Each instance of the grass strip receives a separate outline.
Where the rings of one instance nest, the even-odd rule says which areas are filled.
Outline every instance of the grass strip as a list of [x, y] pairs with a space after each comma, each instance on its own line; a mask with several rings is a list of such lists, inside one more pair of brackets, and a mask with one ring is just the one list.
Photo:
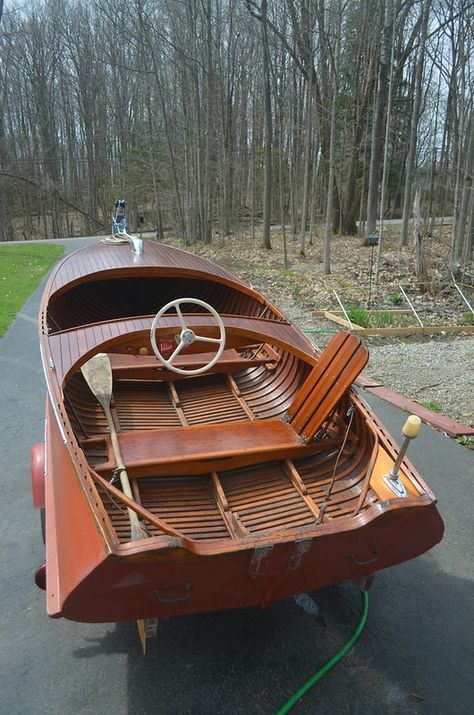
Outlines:
[[31, 241], [23, 244], [5, 245], [0, 244], [0, 337], [4, 334], [26, 300], [36, 288], [43, 277], [64, 251], [64, 247], [56, 244], [42, 244]]

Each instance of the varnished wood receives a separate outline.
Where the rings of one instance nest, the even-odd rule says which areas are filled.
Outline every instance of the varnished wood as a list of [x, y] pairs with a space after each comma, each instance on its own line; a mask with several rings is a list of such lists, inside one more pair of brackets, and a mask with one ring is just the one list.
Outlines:
[[[120, 449], [130, 477], [137, 477], [164, 474], [199, 474], [220, 469], [233, 469], [246, 464], [257, 464], [268, 460], [313, 453], [319, 451], [325, 450], [340, 444], [340, 440], [328, 440], [305, 445], [291, 426], [278, 420], [244, 421], [229, 424], [214, 424], [141, 431], [123, 432], [119, 435]], [[94, 466], [98, 472], [107, 472], [114, 468], [114, 458], [110, 461]]]
[[331, 412], [362, 370], [368, 359], [368, 352], [357, 337], [339, 332], [330, 342], [298, 393], [288, 411], [292, 424], [297, 432], [304, 433], [307, 439], [311, 440], [320, 428], [327, 417]]
[[[151, 352], [150, 332], [153, 316], [141, 316], [117, 321], [108, 321], [72, 329], [53, 334], [49, 338], [48, 345], [54, 367], [60, 381], [64, 382], [86, 362], [93, 355], [99, 352], [134, 354], [138, 355], [140, 349], [145, 346]], [[244, 318], [237, 316], [221, 315], [227, 335], [226, 347], [240, 346], [253, 343], [258, 338], [289, 349], [297, 356], [316, 361], [313, 350], [291, 324], [260, 318]], [[191, 314], [186, 317], [188, 327], [206, 337], [217, 337], [215, 322], [211, 315], [195, 315]], [[161, 321], [162, 325], [156, 332], [162, 337], [173, 339], [180, 328], [176, 316], [164, 315]], [[198, 342], [189, 348], [191, 353], [200, 352], [202, 348]]]
[[[47, 439], [49, 468], [47, 481], [48, 609], [52, 615], [93, 621], [164, 616], [266, 602], [303, 590], [363, 575], [421, 553], [441, 538], [442, 526], [431, 492], [406, 458], [400, 475], [409, 495], [405, 500], [387, 495], [382, 472], [396, 459], [397, 445], [367, 406], [350, 388], [368, 356], [359, 339], [341, 332], [319, 357], [306, 337], [265, 298], [226, 271], [196, 256], [159, 244], [146, 244], [144, 254], [132, 255], [128, 246], [97, 245], [77, 252], [60, 263], [48, 281], [40, 308], [40, 344], [48, 390]], [[169, 299], [199, 298], [219, 309], [227, 333], [226, 348], [219, 363], [206, 376], [177, 376], [157, 364], [151, 352], [149, 331], [154, 313]], [[111, 425], [81, 375], [80, 367], [97, 352], [107, 352], [113, 367], [112, 423], [133, 491], [127, 497], [118, 483], [110, 484], [117, 461], [113, 454]], [[213, 337], [216, 332], [208, 317], [184, 307], [185, 323], [201, 335]], [[203, 346], [196, 343], [176, 361], [182, 367], [195, 367], [207, 361]], [[158, 334], [171, 340], [181, 330], [175, 315], [165, 314]], [[140, 517], [148, 537], [133, 542], [128, 508]], [[375, 565], [362, 568], [356, 562], [369, 562], [375, 546], [381, 555]]]

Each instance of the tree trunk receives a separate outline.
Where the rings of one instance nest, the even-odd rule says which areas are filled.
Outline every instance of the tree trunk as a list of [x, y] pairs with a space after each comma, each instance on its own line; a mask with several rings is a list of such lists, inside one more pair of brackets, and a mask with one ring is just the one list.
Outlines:
[[389, 50], [393, 21], [393, 0], [386, 0], [382, 35], [377, 90], [373, 124], [368, 186], [367, 209], [366, 236], [374, 233], [376, 228], [377, 202], [377, 197], [380, 173], [380, 165], [382, 142], [383, 119], [388, 87]]
[[304, 155], [304, 168], [302, 208], [301, 213], [300, 240], [300, 255], [305, 255], [305, 244], [307, 223], [308, 207], [309, 182], [311, 158], [310, 153], [311, 145], [312, 123], [312, 99], [313, 91], [312, 82], [309, 82], [307, 89], [305, 120]]
[[271, 217], [272, 189], [272, 114], [270, 84], [270, 65], [268, 39], [267, 14], [267, 0], [262, 0], [261, 10], [262, 20], [263, 64], [264, 115], [265, 123], [264, 156], [264, 189], [263, 212], [262, 242], [265, 249], [271, 249], [270, 231]]
[[329, 165], [328, 188], [326, 211], [325, 236], [323, 256], [323, 268], [324, 274], [331, 274], [330, 261], [330, 248], [332, 232], [333, 206], [333, 202], [335, 178], [335, 153], [336, 131], [337, 97], [338, 99], [338, 77], [340, 53], [341, 41], [341, 0], [334, 0], [336, 19], [336, 24], [334, 31], [336, 37], [335, 42], [333, 88], [331, 115], [329, 150]]
[[420, 190], [416, 189], [413, 211], [414, 221], [414, 245], [416, 269], [416, 275], [418, 282], [418, 287], [421, 292], [425, 292], [427, 289], [427, 272], [425, 262], [422, 240], [422, 220], [420, 204]]
[[431, 0], [423, 0], [422, 11], [421, 33], [420, 37], [415, 70], [415, 78], [414, 101], [411, 120], [409, 147], [406, 165], [404, 199], [403, 206], [402, 223], [400, 245], [406, 247], [408, 240], [408, 225], [411, 202], [412, 188], [414, 175], [418, 128], [422, 95], [422, 84], [425, 56], [425, 49], [427, 37], [428, 23]]
[[459, 271], [462, 258], [464, 252], [464, 243], [468, 237], [466, 230], [466, 220], [468, 217], [468, 209], [471, 197], [473, 183], [474, 161], [474, 113], [471, 114], [466, 133], [465, 145], [467, 144], [464, 156], [465, 157], [463, 170], [461, 173], [461, 180], [462, 188], [460, 191], [460, 197], [458, 210], [455, 219], [454, 238], [451, 255], [451, 269], [455, 272]]

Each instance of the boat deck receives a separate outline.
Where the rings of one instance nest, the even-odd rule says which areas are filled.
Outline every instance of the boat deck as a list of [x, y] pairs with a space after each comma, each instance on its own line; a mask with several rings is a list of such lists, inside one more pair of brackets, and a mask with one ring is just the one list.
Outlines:
[[[365, 475], [364, 466], [369, 464], [367, 455], [361, 463], [361, 452], [348, 448], [337, 461], [337, 450], [333, 450], [299, 461], [282, 460], [219, 473], [202, 474], [188, 477], [167, 477], [145, 478], [139, 481], [140, 503], [149, 511], [192, 540], [234, 540], [247, 536], [261, 536], [268, 532], [289, 531], [306, 527], [314, 527], [320, 520], [320, 509], [334, 474], [335, 481], [330, 502], [321, 520], [325, 525], [335, 520], [363, 512], [378, 500], [377, 494], [369, 488], [359, 509], [358, 504], [364, 487]], [[124, 543], [130, 540], [130, 522], [126, 511], [103, 490], [101, 496], [119, 540]], [[163, 534], [155, 526], [146, 525], [150, 537]]]

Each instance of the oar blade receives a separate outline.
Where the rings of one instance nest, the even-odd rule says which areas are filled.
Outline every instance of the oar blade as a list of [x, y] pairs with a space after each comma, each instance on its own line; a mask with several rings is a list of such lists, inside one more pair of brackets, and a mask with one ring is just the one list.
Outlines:
[[105, 402], [109, 406], [112, 396], [112, 387], [113, 383], [111, 363], [106, 353], [98, 353], [82, 366], [81, 371], [92, 392], [103, 407]]

